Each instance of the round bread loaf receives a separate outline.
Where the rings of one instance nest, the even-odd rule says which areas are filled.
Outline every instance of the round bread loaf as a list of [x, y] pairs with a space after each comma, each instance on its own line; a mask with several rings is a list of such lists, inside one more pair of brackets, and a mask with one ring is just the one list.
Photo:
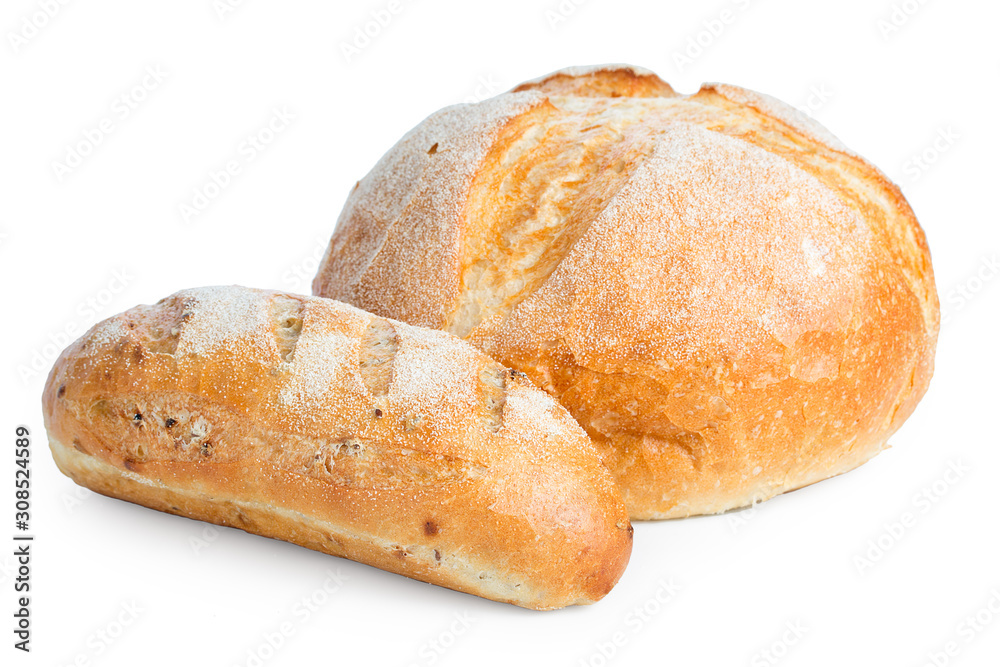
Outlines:
[[735, 509], [852, 469], [882, 450], [925, 392], [932, 373], [939, 311], [926, 239], [901, 192], [885, 175], [808, 117], [773, 98], [729, 85], [706, 85], [694, 95], [679, 95], [652, 73], [625, 65], [559, 71], [481, 103], [449, 107], [432, 115], [398, 142], [350, 194], [313, 287], [315, 293], [414, 324], [444, 329], [467, 339], [504, 364], [522, 371], [566, 406], [593, 439], [622, 487], [632, 518], [670, 518]]

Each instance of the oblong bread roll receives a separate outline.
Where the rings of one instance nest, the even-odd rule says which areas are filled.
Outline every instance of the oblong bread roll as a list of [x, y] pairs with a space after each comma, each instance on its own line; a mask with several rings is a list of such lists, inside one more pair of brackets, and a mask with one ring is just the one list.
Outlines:
[[140, 306], [100, 323], [61, 354], [51, 373], [43, 395], [45, 421], [55, 462], [63, 473], [94, 491], [159, 510], [283, 540], [449, 588], [538, 610], [599, 601], [618, 581], [631, 553], [632, 531], [622, 499], [584, 431], [560, 405], [526, 379], [449, 334], [386, 320], [333, 300], [234, 287], [184, 290], [151, 306]]

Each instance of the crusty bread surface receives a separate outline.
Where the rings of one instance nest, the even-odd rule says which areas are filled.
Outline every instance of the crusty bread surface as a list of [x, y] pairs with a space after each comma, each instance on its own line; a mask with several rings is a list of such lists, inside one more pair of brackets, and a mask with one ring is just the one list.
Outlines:
[[349, 194], [312, 291], [412, 324], [443, 329], [465, 338], [502, 363], [525, 373], [565, 405], [595, 442], [622, 489], [633, 519], [682, 517], [741, 507], [852, 469], [879, 452], [914, 409], [931, 379], [940, 312], [925, 237], [902, 193], [887, 177], [809, 117], [766, 95], [724, 84], [705, 85], [695, 94], [679, 95], [653, 73], [623, 65], [557, 71], [485, 102], [441, 109], [402, 138]]
[[63, 353], [50, 374], [42, 400], [54, 460], [65, 474], [94, 491], [159, 510], [284, 540], [449, 588], [534, 609], [549, 609], [598, 601], [614, 586], [629, 559], [633, 533], [619, 492], [585, 433], [564, 409], [520, 373], [506, 369], [455, 336], [380, 318], [331, 300], [235, 287], [216, 287], [182, 291], [151, 306], [140, 306], [100, 323]]

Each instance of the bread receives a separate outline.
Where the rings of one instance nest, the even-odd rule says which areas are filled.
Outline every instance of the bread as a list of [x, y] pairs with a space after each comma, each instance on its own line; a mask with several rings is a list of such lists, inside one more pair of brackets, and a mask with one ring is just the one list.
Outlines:
[[729, 85], [706, 85], [692, 95], [679, 95], [652, 73], [624, 65], [559, 71], [481, 103], [448, 107], [429, 117], [400, 140], [350, 193], [313, 286], [314, 293], [348, 302], [381, 315], [458, 334], [509, 367], [522, 371], [566, 406], [593, 439], [620, 484], [633, 519], [670, 518], [735, 509], [852, 469], [882, 450], [925, 392], [931, 373], [940, 316], [928, 246], [904, 195], [885, 175], [808, 117], [770, 97]]
[[386, 320], [330, 300], [233, 287], [184, 290], [151, 306], [140, 306], [99, 324], [60, 355], [43, 395], [45, 421], [55, 462], [65, 474], [94, 491], [156, 509], [280, 539], [453, 589], [534, 609], [596, 602], [614, 586], [629, 559], [633, 533], [620, 495], [586, 435], [563, 408], [519, 373], [509, 371], [454, 336]]

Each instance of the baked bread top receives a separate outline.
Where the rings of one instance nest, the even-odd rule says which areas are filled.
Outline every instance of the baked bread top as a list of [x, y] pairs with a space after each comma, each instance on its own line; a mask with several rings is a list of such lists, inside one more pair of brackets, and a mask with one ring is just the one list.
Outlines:
[[807, 116], [770, 97], [730, 85], [709, 84], [693, 95], [679, 95], [652, 73], [625, 65], [559, 71], [481, 103], [444, 108], [402, 138], [350, 194], [313, 287], [314, 292], [415, 324], [445, 329], [466, 338], [505, 364], [522, 370], [563, 402], [600, 446], [623, 487], [634, 518], [666, 517], [729, 510], [849, 469], [875, 454], [913, 409], [930, 381], [939, 315], [927, 242], [905, 198], [884, 174]]

